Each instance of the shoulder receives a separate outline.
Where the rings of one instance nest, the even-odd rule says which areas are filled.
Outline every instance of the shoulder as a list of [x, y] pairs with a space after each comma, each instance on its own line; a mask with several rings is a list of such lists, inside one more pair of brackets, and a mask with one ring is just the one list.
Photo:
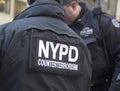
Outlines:
[[115, 19], [112, 15], [105, 13], [101, 15], [102, 18], [107, 21], [112, 21], [110, 20]]
[[101, 6], [97, 6], [91, 9], [91, 10], [94, 14], [94, 16], [99, 17], [100, 17], [104, 20], [108, 21], [114, 18], [112, 15], [105, 13], [107, 12], [102, 11]]
[[120, 24], [116, 19], [116, 18], [109, 14], [106, 13], [101, 15], [101, 19], [102, 25], [109, 25], [107, 26], [111, 25], [111, 27], [118, 28], [120, 28]]
[[98, 21], [100, 21], [102, 25], [107, 25], [117, 23], [119, 22], [115, 19], [116, 18], [111, 15], [107, 13], [102, 11], [101, 8], [97, 7], [96, 7], [92, 9], [92, 13], [93, 12], [95, 17], [97, 17]]
[[103, 11], [102, 10], [100, 6], [96, 6], [98, 7], [94, 7], [92, 11], [93, 11], [94, 15], [101, 18], [103, 22], [104, 20], [104, 22], [107, 21], [105, 22], [110, 22], [114, 19], [116, 18], [114, 17], [110, 14], [107, 13]]

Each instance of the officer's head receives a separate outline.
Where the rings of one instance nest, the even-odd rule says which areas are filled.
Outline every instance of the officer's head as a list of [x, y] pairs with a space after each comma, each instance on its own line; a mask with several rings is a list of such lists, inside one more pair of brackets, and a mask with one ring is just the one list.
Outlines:
[[34, 3], [35, 0], [27, 0], [29, 5], [33, 3]]
[[62, 4], [64, 10], [65, 16], [65, 20], [68, 25], [71, 25], [76, 19], [78, 17], [81, 10], [81, 8], [78, 3], [77, 0], [62, 0], [60, 4]]
[[[62, 5], [64, 3], [64, 0], [40, 0], [40, 1], [55, 1]], [[38, 0], [27, 0], [29, 5], [30, 5], [36, 1]], [[67, 0], [65, 0], [66, 2]], [[69, 1], [69, 0], [68, 0]]]
[[29, 4], [32, 4], [36, 1], [46, 2], [47, 1], [55, 1], [59, 3], [59, 4], [63, 6], [65, 16], [65, 20], [68, 25], [70, 25], [75, 21], [78, 16], [80, 12], [81, 8], [78, 3], [77, 0], [27, 0]]

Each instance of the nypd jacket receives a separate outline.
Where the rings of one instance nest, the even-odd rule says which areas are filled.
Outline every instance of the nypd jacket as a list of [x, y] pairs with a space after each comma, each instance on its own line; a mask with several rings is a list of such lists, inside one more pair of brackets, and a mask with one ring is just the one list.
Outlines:
[[42, 3], [39, 1], [29, 7], [19, 15], [16, 17], [14, 21], [0, 26], [0, 91], [89, 91], [90, 82], [91, 74], [91, 67], [90, 56], [87, 48], [79, 36], [70, 29], [63, 21], [63, 15], [62, 10], [60, 6], [54, 3], [46, 2], [48, 3]]
[[[115, 18], [111, 16], [101, 12], [97, 11], [93, 9], [89, 10], [88, 9], [84, 7], [84, 9], [81, 13], [80, 15], [71, 27], [77, 34], [81, 36], [86, 43], [87, 44], [92, 56], [93, 69], [92, 80], [92, 85], [98, 85], [106, 83], [108, 84], [109, 83], [112, 85], [110, 86], [109, 87], [109, 91], [120, 91], [120, 25]], [[112, 80], [110, 83], [108, 79], [111, 79], [112, 76]]]

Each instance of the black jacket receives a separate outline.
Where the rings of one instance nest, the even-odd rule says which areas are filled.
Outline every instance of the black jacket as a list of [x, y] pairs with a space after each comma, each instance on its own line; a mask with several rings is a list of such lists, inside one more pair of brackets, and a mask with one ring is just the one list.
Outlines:
[[[105, 86], [111, 84], [109, 91], [120, 91], [120, 24], [111, 16], [107, 14], [100, 11], [96, 11], [97, 7], [96, 9], [92, 9], [88, 10], [85, 6], [83, 7], [82, 8], [82, 13], [80, 13], [80, 15], [74, 23], [74, 24], [70, 26], [76, 33], [82, 37], [86, 44], [87, 44], [92, 56], [93, 69], [92, 82], [92, 86], [100, 86], [104, 84], [105, 82]], [[111, 79], [112, 76], [112, 82], [110, 81]], [[104, 91], [103, 89], [102, 91]], [[108, 91], [107, 89], [106, 91]]]
[[61, 8], [58, 4], [54, 3], [47, 2], [43, 3], [43, 2], [38, 1], [29, 7], [19, 15], [16, 17], [14, 21], [0, 26], [0, 91], [89, 91], [90, 82], [91, 74], [91, 65], [89, 52], [87, 48], [80, 37], [69, 28], [63, 21], [63, 12]]

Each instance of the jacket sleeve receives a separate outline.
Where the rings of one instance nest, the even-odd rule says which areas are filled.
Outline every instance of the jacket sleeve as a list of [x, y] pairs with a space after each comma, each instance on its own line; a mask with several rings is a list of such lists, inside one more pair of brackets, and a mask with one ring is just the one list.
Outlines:
[[104, 17], [103, 20], [104, 22], [102, 23], [104, 27], [103, 27], [102, 31], [103, 29], [104, 39], [105, 39], [106, 47], [108, 51], [109, 57], [109, 61], [113, 61], [111, 62], [116, 65], [113, 66], [115, 67], [114, 69], [114, 73], [112, 78], [112, 82], [110, 86], [108, 91], [120, 91], [120, 25], [115, 18], [112, 17], [108, 15]]

